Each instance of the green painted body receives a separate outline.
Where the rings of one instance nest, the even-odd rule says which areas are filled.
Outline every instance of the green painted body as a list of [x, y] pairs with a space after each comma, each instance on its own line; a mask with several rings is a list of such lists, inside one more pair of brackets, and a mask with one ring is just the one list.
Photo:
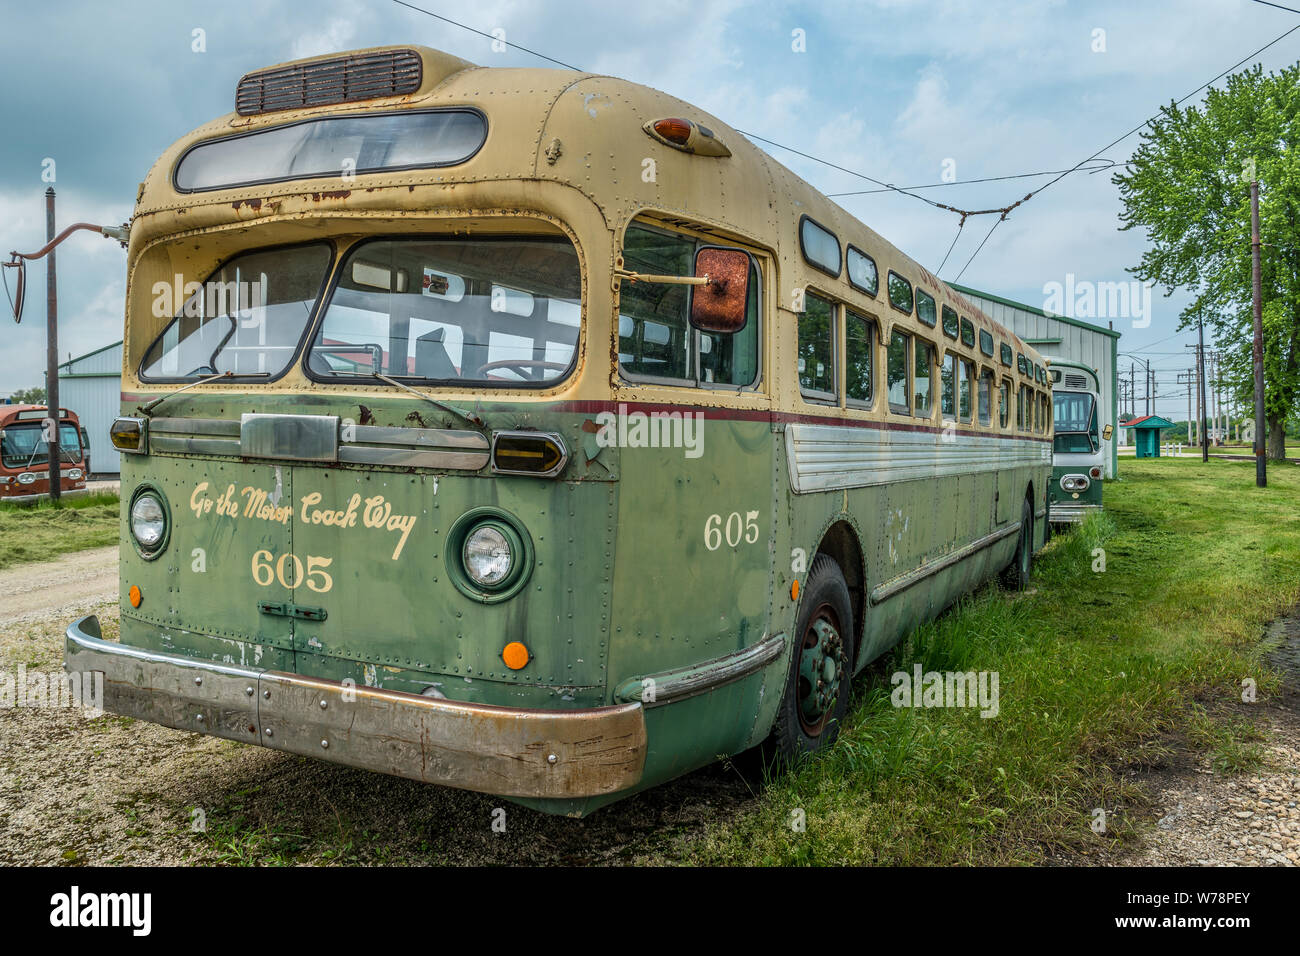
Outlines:
[[[589, 440], [593, 415], [544, 404], [490, 406], [481, 412], [488, 428], [536, 428], [560, 433], [574, 454], [556, 479], [300, 462], [261, 462], [202, 455], [123, 455], [122, 642], [203, 660], [260, 667], [414, 693], [433, 687], [452, 700], [531, 708], [588, 708], [614, 702], [617, 686], [630, 679], [709, 661], [794, 629], [798, 603], [790, 597], [796, 548], [809, 556], [839, 541], [859, 620], [857, 670], [1010, 561], [1016, 538], [1008, 537], [864, 612], [864, 590], [990, 532], [997, 519], [1014, 521], [1029, 486], [1041, 513], [1046, 468], [1036, 467], [822, 493], [792, 493], [781, 422], [708, 417], [702, 456], [688, 459], [679, 448], [596, 448]], [[645, 709], [649, 747], [640, 790], [761, 742], [771, 729], [790, 662], [787, 651], [759, 672], [697, 696]], [[461, 593], [449, 580], [443, 543], [448, 526], [465, 511], [482, 507], [498, 508], [518, 518], [535, 546], [536, 564], [523, 590], [511, 600], [485, 605]], [[246, 411], [357, 416], [358, 406], [311, 396], [263, 395], [236, 402], [217, 396], [177, 396], [167, 407], [168, 416], [236, 420]], [[131, 495], [144, 484], [164, 492], [172, 520], [168, 544], [155, 560], [144, 560], [133, 546], [125, 518]], [[263, 581], [282, 555], [328, 558], [329, 591], [257, 583], [252, 560], [267, 551]], [[463, 427], [462, 421], [412, 399], [368, 406], [374, 424]], [[399, 531], [365, 527], [365, 501], [381, 496], [396, 514], [416, 517], [396, 560]], [[579, 815], [634, 791], [601, 797], [519, 801], [549, 812]], [[311, 523], [312, 509], [343, 509], [354, 494], [363, 500], [351, 528]], [[249, 500], [279, 488], [278, 505], [293, 512], [284, 523], [246, 514]], [[262, 612], [263, 602], [324, 609], [323, 622]], [[511, 672], [500, 659], [504, 644], [518, 640], [532, 652], [527, 667]], [[704, 530], [712, 514], [721, 515], [721, 535], [712, 551]], [[222, 498], [232, 487], [239, 514], [229, 517]], [[725, 523], [733, 510], [749, 522], [735, 521], [732, 547]], [[138, 610], [125, 598], [132, 585], [144, 595]]]

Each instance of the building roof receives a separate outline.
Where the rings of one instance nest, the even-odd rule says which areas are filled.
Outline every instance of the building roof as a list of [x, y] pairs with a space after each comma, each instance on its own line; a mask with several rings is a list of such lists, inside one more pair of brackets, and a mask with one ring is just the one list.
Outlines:
[[1039, 308], [1002, 297], [994, 294], [963, 286], [953, 282], [948, 282], [950, 287], [964, 294], [973, 295], [1013, 308], [1019, 309], [1029, 313], [1118, 339], [1122, 333], [1113, 329], [1099, 326], [1071, 317], [1047, 312]]
[[1133, 419], [1127, 422], [1120, 423], [1120, 427], [1127, 428], [1135, 426], [1148, 429], [1160, 429], [1178, 427], [1173, 423], [1158, 415], [1149, 415]]

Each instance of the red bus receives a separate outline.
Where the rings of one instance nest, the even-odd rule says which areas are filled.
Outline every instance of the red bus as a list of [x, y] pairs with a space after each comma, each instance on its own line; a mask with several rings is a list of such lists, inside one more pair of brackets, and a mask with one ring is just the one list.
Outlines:
[[[44, 423], [50, 411], [45, 406], [12, 404], [0, 406], [0, 501], [29, 502], [49, 495], [48, 464], [48, 445]], [[76, 414], [66, 409], [60, 409], [59, 436], [60, 471], [60, 494], [67, 496], [85, 493], [87, 470], [86, 454], [88, 450], [83, 444], [81, 427]]]

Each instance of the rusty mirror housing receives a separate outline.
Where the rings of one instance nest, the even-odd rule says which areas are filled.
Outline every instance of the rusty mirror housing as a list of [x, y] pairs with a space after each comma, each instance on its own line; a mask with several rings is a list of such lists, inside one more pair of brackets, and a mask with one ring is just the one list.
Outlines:
[[1108, 441], [1112, 438], [1113, 430], [1112, 425], [1108, 424], [1104, 426], [1102, 434], [1103, 440]]
[[[25, 293], [25, 260], [16, 256], [12, 262], [3, 263], [4, 270], [15, 269], [17, 278], [14, 295], [10, 299], [14, 321], [19, 324], [23, 309]], [[8, 296], [9, 290], [6, 271], [5, 291]]]
[[749, 294], [750, 256], [743, 250], [707, 247], [696, 252], [694, 275], [698, 278], [707, 276], [709, 280], [706, 284], [693, 286], [690, 305], [690, 323], [693, 328], [709, 333], [733, 334], [743, 330], [748, 320], [747, 309]]

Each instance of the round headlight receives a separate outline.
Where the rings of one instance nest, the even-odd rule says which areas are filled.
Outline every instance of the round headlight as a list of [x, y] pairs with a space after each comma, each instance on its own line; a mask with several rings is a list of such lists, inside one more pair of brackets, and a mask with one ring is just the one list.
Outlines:
[[500, 584], [508, 578], [514, 561], [514, 556], [509, 542], [504, 534], [494, 526], [486, 525], [471, 532], [466, 539], [463, 549], [465, 571], [472, 581], [481, 587], [492, 587]]
[[166, 530], [166, 516], [161, 502], [156, 495], [147, 492], [138, 496], [131, 506], [130, 523], [132, 533], [142, 550], [146, 552], [152, 552], [160, 546]]
[[33, 473], [29, 472], [25, 472], [17, 476], [17, 481], [19, 484], [28, 485], [35, 483], [37, 476]]
[[81, 469], [74, 468], [68, 471], [67, 476], [70, 480], [80, 480], [84, 474]]

